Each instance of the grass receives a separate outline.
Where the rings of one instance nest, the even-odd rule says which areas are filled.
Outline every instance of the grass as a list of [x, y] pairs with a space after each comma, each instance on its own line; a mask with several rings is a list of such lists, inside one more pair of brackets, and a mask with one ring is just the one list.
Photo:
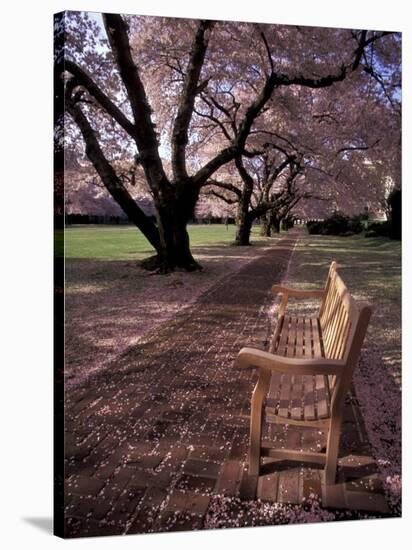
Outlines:
[[[349, 237], [315, 236], [311, 235], [300, 242], [293, 258], [293, 280], [300, 281], [310, 281], [316, 286], [322, 285], [326, 276], [327, 268], [332, 260], [336, 260], [339, 265], [339, 269], [349, 288], [353, 289], [361, 298], [378, 301], [383, 299], [400, 306], [401, 264], [401, 243], [381, 237], [375, 238], [365, 238], [361, 235]], [[385, 296], [380, 295], [384, 289]]]
[[[92, 226], [75, 226], [56, 232], [55, 236], [56, 256], [63, 256], [64, 252], [66, 258], [105, 260], [140, 260], [153, 254], [154, 250], [142, 234], [133, 226]], [[209, 245], [228, 245], [234, 242], [236, 227], [233, 225], [208, 224], [204, 225], [189, 225], [189, 231], [191, 246], [193, 248]], [[258, 235], [259, 228], [255, 227], [252, 233], [252, 244], [266, 239]]]

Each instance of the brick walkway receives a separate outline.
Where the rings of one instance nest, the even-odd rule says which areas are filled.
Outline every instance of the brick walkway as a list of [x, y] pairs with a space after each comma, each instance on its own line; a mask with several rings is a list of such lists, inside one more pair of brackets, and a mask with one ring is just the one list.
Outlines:
[[[254, 372], [234, 370], [232, 361], [239, 349], [246, 344], [263, 347], [268, 325], [264, 308], [268, 303], [270, 286], [282, 279], [296, 238], [292, 233], [260, 257], [201, 296], [195, 304], [171, 321], [162, 325], [105, 371], [81, 386], [69, 391], [66, 396], [66, 497], [65, 502], [66, 536], [72, 537], [202, 528], [211, 499], [214, 494], [252, 498], [256, 496], [271, 501], [300, 503], [312, 493], [317, 493], [328, 506], [386, 512], [386, 505], [378, 482], [355, 399], [349, 400], [342, 444], [344, 459], [340, 473], [342, 482], [326, 495], [319, 470], [279, 464], [268, 464], [259, 480], [248, 480], [245, 467], [248, 443], [249, 403], [255, 379]], [[323, 445], [322, 435], [315, 431], [298, 434], [287, 430], [283, 433], [267, 433], [268, 437], [286, 438], [288, 444], [318, 448]]]

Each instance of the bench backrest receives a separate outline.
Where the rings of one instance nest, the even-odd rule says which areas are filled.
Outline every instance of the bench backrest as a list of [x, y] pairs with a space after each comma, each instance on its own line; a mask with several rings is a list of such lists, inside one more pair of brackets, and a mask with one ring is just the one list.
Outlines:
[[349, 293], [345, 285], [336, 270], [337, 266], [336, 262], [332, 262], [329, 271], [325, 287], [325, 294], [320, 307], [319, 318], [323, 339], [324, 355], [329, 358], [338, 359], [342, 359], [346, 348], [346, 344], [349, 332], [350, 326], [351, 301], [348, 299]]
[[[325, 294], [320, 307], [319, 316], [325, 358], [344, 359], [346, 364], [345, 375], [339, 382], [340, 389], [336, 387], [338, 399], [343, 398], [347, 391], [352, 377], [353, 370], [358, 360], [371, 314], [371, 307], [367, 304], [356, 303], [337, 271], [337, 263], [332, 261], [325, 286]], [[335, 387], [335, 378], [330, 377], [330, 386]]]

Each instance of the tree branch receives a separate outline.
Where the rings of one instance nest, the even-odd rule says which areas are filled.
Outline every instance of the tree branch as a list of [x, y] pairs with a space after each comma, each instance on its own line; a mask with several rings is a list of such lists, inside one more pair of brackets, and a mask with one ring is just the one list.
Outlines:
[[264, 32], [261, 32], [261, 37], [264, 43], [268, 58], [270, 64], [271, 72], [272, 74], [274, 71], [274, 66], [272, 57], [270, 49], [265, 35]]
[[[236, 138], [233, 142], [233, 146], [225, 149], [198, 171], [192, 179], [195, 184], [200, 185], [225, 163], [233, 159], [244, 151], [247, 138], [249, 136], [253, 124], [270, 98], [274, 89], [280, 86], [285, 86], [298, 85], [313, 88], [319, 88], [328, 87], [337, 82], [342, 81], [346, 78], [349, 69], [343, 64], [338, 73], [318, 78], [308, 78], [300, 75], [293, 77], [280, 73], [273, 72], [267, 77], [263, 87], [254, 100], [249, 106], [239, 127]], [[357, 70], [354, 61], [350, 67], [352, 71]], [[355, 61], [359, 53], [359, 47], [354, 53]]]
[[339, 72], [334, 75], [328, 75], [323, 77], [315, 78], [309, 78], [302, 75], [291, 77], [287, 75], [283, 74], [278, 74], [274, 73], [273, 78], [276, 86], [285, 86], [298, 85], [311, 88], [319, 88], [328, 87], [337, 82], [342, 81], [346, 78], [347, 74], [347, 67], [344, 65], [342, 65]]
[[230, 205], [236, 204], [239, 201], [236, 199], [231, 199], [221, 194], [214, 190], [211, 190], [206, 193], [207, 195], [216, 197]]
[[212, 29], [213, 25], [212, 21], [203, 20], [199, 22], [194, 42], [191, 51], [177, 114], [175, 120], [172, 133], [172, 168], [175, 181], [179, 181], [186, 180], [188, 176], [186, 169], [186, 161], [185, 157], [188, 140], [188, 130], [194, 107], [195, 98], [199, 91], [198, 84], [208, 45], [209, 35], [208, 31]]
[[350, 146], [341, 148], [336, 152], [336, 156], [339, 156], [339, 154], [348, 151], [367, 150], [376, 146], [381, 140], [379, 137], [371, 146], [366, 145], [364, 146]]
[[366, 39], [367, 31], [363, 30], [360, 37], [359, 44], [358, 48], [355, 51], [355, 58], [352, 65], [352, 70], [356, 70], [358, 67], [363, 53], [366, 45]]
[[222, 166], [231, 160], [233, 160], [237, 153], [237, 149], [234, 145], [230, 145], [222, 150], [213, 158], [202, 167], [192, 178], [193, 184], [201, 187], [208, 180], [211, 175], [215, 172]]
[[[291, 149], [295, 151], [297, 150], [295, 144], [294, 144], [288, 139], [281, 135], [276, 132], [265, 130], [254, 130], [249, 133], [252, 134], [263, 134], [268, 135], [272, 137], [275, 137], [285, 142]], [[275, 147], [280, 151], [286, 154], [284, 149], [283, 149], [277, 144], [275, 145], [270, 142], [264, 145]]]
[[156, 250], [160, 250], [160, 240], [158, 231], [156, 227], [140, 208], [125, 188], [113, 168], [104, 155], [99, 145], [97, 137], [88, 120], [81, 109], [79, 105], [69, 100], [66, 103], [67, 110], [79, 128], [83, 136], [86, 146], [86, 153], [100, 177], [106, 188], [125, 213], [144, 235]]
[[241, 196], [241, 190], [232, 184], [212, 179], [209, 179], [204, 185], [204, 187], [211, 185], [227, 190], [234, 193], [235, 194], [239, 197]]
[[335, 123], [335, 124], [339, 124], [339, 122], [336, 117], [329, 113], [324, 113], [320, 114], [316, 114], [312, 115], [312, 118], [315, 119], [319, 119], [319, 122], [321, 122], [325, 119], [329, 119]]
[[392, 31], [382, 31], [382, 32], [374, 34], [365, 41], [365, 46], [366, 48], [369, 44], [381, 39], [382, 38], [385, 36], [394, 34], [394, 32]]
[[365, 65], [363, 70], [373, 78], [379, 84], [382, 89], [384, 95], [390, 104], [393, 110], [400, 116], [401, 112], [389, 94], [387, 88], [386, 90], [386, 85], [382, 77], [373, 69], [372, 65]]
[[[211, 96], [205, 95], [207, 94], [202, 94], [202, 99], [209, 105], [211, 105], [207, 102], [210, 101], [213, 105], [215, 107], [226, 116], [227, 119], [230, 124], [233, 131], [234, 135], [236, 135], [237, 128], [236, 127], [235, 121], [230, 112], [230, 110], [225, 107], [221, 103], [217, 101], [217, 99]], [[236, 114], [236, 110], [235, 108], [235, 112]]]
[[287, 158], [276, 167], [272, 169], [272, 170], [268, 178], [268, 183], [273, 184], [281, 172], [289, 165], [293, 162], [295, 157], [291, 156], [287, 156]]
[[[200, 117], [209, 119], [210, 120], [219, 126], [222, 132], [228, 141], [232, 141], [232, 138], [225, 127], [223, 122], [222, 122], [217, 118], [214, 116], [213, 112], [213, 108], [211, 108], [210, 114], [202, 113], [194, 108], [193, 111], [196, 114]], [[206, 101], [205, 102], [208, 104]]]
[[84, 87], [92, 97], [94, 97], [99, 104], [131, 137], [135, 137], [135, 126], [109, 98], [92, 79], [87, 72], [74, 62], [66, 59], [61, 65], [61, 69], [70, 72], [76, 79], [79, 85]]
[[131, 49], [127, 33], [127, 25], [121, 16], [116, 14], [103, 14], [103, 19], [113, 54], [119, 69], [120, 75], [127, 91], [135, 123], [135, 139], [147, 179], [153, 191], [158, 193], [161, 187], [169, 186], [158, 151], [159, 146], [154, 124], [151, 119], [152, 111], [147, 99], [145, 90], [137, 68], [132, 58]]

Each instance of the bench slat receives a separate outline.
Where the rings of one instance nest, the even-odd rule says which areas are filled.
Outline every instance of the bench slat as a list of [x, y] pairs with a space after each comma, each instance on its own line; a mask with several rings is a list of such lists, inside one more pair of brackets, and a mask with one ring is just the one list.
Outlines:
[[332, 334], [333, 328], [333, 324], [339, 303], [339, 298], [338, 293], [336, 288], [334, 286], [333, 291], [333, 295], [330, 303], [330, 307], [327, 316], [325, 320], [325, 324], [322, 329], [323, 334], [323, 338], [325, 349], [325, 355], [329, 358], [330, 345]]
[[291, 393], [291, 376], [283, 373], [281, 381], [280, 396], [278, 413], [280, 417], [288, 418], [289, 414], [290, 403]]
[[303, 352], [304, 329], [304, 318], [300, 317], [297, 319], [296, 338], [296, 357], [302, 357], [304, 353]]
[[329, 318], [333, 300], [335, 295], [336, 289], [334, 285], [334, 278], [332, 275], [329, 282], [328, 291], [325, 300], [325, 306], [322, 313], [321, 320], [321, 324], [323, 331], [326, 325]]
[[338, 313], [337, 318], [335, 325], [335, 333], [332, 343], [331, 341], [330, 354], [330, 358], [338, 358], [338, 350], [341, 338], [346, 312], [342, 302]]
[[293, 357], [295, 356], [296, 344], [296, 326], [297, 318], [293, 317], [290, 317], [290, 322], [288, 336], [286, 355], [288, 357]]
[[271, 379], [268, 393], [266, 402], [268, 407], [272, 407], [276, 409], [278, 408], [280, 395], [280, 387], [281, 377], [282, 377], [281, 373], [272, 373]]
[[319, 311], [319, 318], [322, 324], [325, 313], [326, 306], [330, 296], [331, 280], [331, 271], [330, 269], [328, 275], [327, 280], [325, 286], [324, 296], [321, 303]]
[[287, 341], [289, 332], [290, 318], [291, 317], [285, 317], [280, 335], [279, 341], [277, 346], [276, 353], [279, 355], [285, 356], [286, 355], [287, 347]]
[[284, 316], [282, 316], [278, 318], [277, 323], [274, 334], [270, 340], [269, 347], [269, 352], [273, 353], [277, 350], [279, 343], [280, 335], [283, 329], [284, 321]]
[[350, 332], [352, 328], [352, 323], [349, 317], [350, 316], [348, 316], [343, 334], [342, 335], [342, 339], [341, 344], [339, 348], [339, 355], [342, 359], [343, 358], [346, 350], [347, 342]]
[[333, 351], [334, 345], [338, 336], [338, 327], [341, 314], [343, 309], [343, 305], [340, 296], [336, 301], [335, 310], [332, 318], [330, 324], [329, 336], [327, 344], [328, 357], [333, 357]]
[[315, 401], [315, 383], [314, 376], [310, 375], [303, 376], [304, 394], [304, 418], [308, 420], [316, 420]]
[[346, 347], [346, 343], [347, 337], [349, 330], [350, 325], [348, 313], [345, 311], [343, 319], [343, 322], [337, 347], [336, 350], [336, 357], [338, 358], [342, 358], [343, 356], [344, 350]]
[[312, 327], [310, 318], [306, 318], [305, 320], [304, 329], [304, 355], [306, 358], [310, 358], [314, 357], [313, 350]]
[[316, 398], [317, 418], [321, 419], [329, 417], [328, 391], [328, 383], [325, 376], [321, 375], [316, 376]]
[[313, 347], [313, 351], [314, 357], [321, 357], [322, 355], [320, 341], [319, 327], [318, 323], [318, 319], [314, 317], [310, 319], [312, 331]]
[[299, 421], [302, 417], [303, 412], [302, 409], [302, 401], [303, 395], [302, 397], [303, 381], [301, 375], [295, 375], [293, 381], [291, 399], [291, 418]]
[[266, 402], [268, 409], [268, 415], [267, 422], [275, 421], [274, 416], [278, 416], [286, 419], [291, 418], [294, 420], [317, 420], [328, 418], [330, 411], [330, 398], [329, 385], [327, 377], [323, 375], [318, 375], [314, 376], [308, 375], [290, 375], [285, 374], [272, 377], [271, 384]]

